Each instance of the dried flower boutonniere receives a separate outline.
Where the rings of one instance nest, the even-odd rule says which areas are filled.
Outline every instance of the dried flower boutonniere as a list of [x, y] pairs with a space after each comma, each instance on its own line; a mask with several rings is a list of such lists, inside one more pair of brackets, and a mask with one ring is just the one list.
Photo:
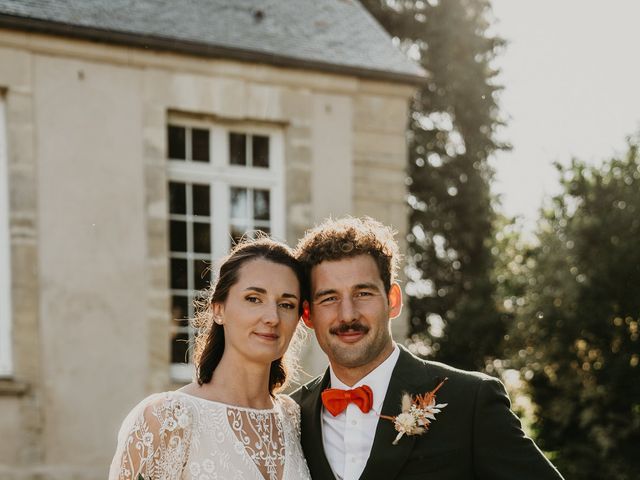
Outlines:
[[435, 419], [435, 414], [439, 413], [448, 404], [436, 404], [436, 392], [440, 389], [447, 379], [445, 378], [431, 391], [421, 395], [412, 396], [406, 393], [402, 396], [402, 412], [396, 416], [390, 416], [380, 415], [380, 417], [394, 422], [395, 429], [399, 432], [392, 444], [396, 445], [403, 435], [419, 435], [428, 430], [431, 421]]

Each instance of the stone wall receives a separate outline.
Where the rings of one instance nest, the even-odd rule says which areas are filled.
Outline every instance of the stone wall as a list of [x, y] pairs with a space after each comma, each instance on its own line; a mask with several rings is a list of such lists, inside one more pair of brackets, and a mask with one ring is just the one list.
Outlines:
[[[286, 238], [292, 246], [305, 230], [329, 215], [370, 215], [396, 228], [403, 239], [406, 229], [404, 173], [406, 154], [404, 135], [409, 87], [363, 80], [351, 77], [222, 60], [202, 59], [0, 30], [0, 66], [0, 88], [5, 92], [9, 153], [10, 219], [15, 377], [0, 383], [0, 480], [35, 479], [104, 479], [114, 449], [117, 427], [127, 411], [147, 394], [173, 387], [169, 374], [169, 315], [167, 224], [166, 124], [170, 113], [198, 115], [226, 122], [255, 122], [282, 127], [284, 135], [286, 214]], [[303, 356], [306, 370], [313, 375], [323, 368], [325, 360], [310, 344]], [[395, 323], [396, 335], [402, 335], [402, 321]]]
[[[43, 441], [44, 390], [42, 386], [42, 347], [40, 329], [39, 282], [38, 275], [38, 220], [37, 205], [38, 201], [37, 182], [36, 138], [32, 57], [28, 51], [0, 44], [0, 65], [12, 67], [0, 69], [0, 84], [6, 105], [9, 188], [9, 226], [10, 238], [13, 316], [12, 335], [14, 375], [13, 379], [0, 381], [0, 430], [2, 438], [0, 442], [0, 479], [21, 478], [10, 472], [18, 472], [21, 466], [39, 464], [44, 457]], [[26, 37], [19, 35], [15, 40], [24, 41]]]

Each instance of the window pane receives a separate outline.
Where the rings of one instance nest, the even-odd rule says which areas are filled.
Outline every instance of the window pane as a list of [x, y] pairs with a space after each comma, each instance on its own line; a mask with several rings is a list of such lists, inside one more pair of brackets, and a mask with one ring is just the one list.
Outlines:
[[231, 165], [246, 165], [246, 135], [244, 134], [230, 132], [229, 137], [229, 161]]
[[243, 237], [247, 231], [248, 230], [248, 226], [244, 225], [231, 225], [230, 229], [230, 233], [232, 240], [232, 245], [233, 245], [239, 242]]
[[193, 226], [194, 240], [194, 252], [199, 253], [211, 253], [211, 247], [210, 224], [206, 223], [194, 222]]
[[209, 162], [209, 130], [205, 129], [197, 129], [195, 127], [192, 131], [192, 160], [197, 161], [205, 162]]
[[252, 165], [255, 167], [269, 168], [269, 137], [265, 136], [255, 135], [252, 138], [252, 155], [253, 153]]
[[259, 220], [270, 220], [270, 190], [259, 190], [257, 189], [253, 191], [254, 203], [254, 219]]
[[249, 218], [248, 205], [248, 200], [247, 189], [245, 188], [232, 187], [230, 190], [231, 196], [231, 218], [236, 219], [240, 219], [244, 220]]
[[186, 186], [182, 183], [170, 182], [169, 187], [169, 212], [177, 214], [186, 214]]
[[209, 286], [211, 278], [211, 271], [209, 263], [205, 261], [201, 260], [194, 260], [194, 281], [195, 289], [200, 290], [207, 288]]
[[183, 259], [179, 259], [171, 258], [171, 283], [170, 287], [173, 289], [180, 289], [185, 290], [188, 288], [187, 277], [187, 260]]
[[172, 323], [173, 327], [188, 327], [188, 297], [184, 296], [174, 295], [172, 298]]
[[187, 332], [180, 332], [172, 335], [171, 350], [171, 363], [181, 363], [188, 362], [188, 356], [187, 356], [189, 341], [188, 343], [189, 337]]
[[170, 220], [170, 250], [174, 252], [187, 252], [187, 231], [186, 222], [180, 221]]
[[201, 185], [195, 184], [192, 186], [193, 196], [193, 214], [195, 215], [210, 216], [210, 189], [209, 185]]
[[169, 159], [176, 160], [182, 160], [186, 159], [186, 144], [185, 129], [186, 128], [168, 125], [168, 151]]

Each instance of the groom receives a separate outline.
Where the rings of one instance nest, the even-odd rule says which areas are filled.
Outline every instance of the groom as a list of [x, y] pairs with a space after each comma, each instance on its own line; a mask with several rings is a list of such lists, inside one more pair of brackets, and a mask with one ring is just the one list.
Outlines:
[[[483, 374], [458, 370], [443, 364], [420, 360], [392, 340], [389, 321], [398, 316], [402, 307], [402, 292], [395, 280], [398, 267], [398, 247], [391, 230], [373, 219], [344, 218], [339, 220], [330, 220], [310, 231], [299, 242], [296, 253], [307, 269], [311, 291], [309, 308], [305, 308], [304, 322], [314, 330], [318, 343], [328, 357], [330, 366], [324, 374], [297, 390], [292, 396], [301, 406], [301, 440], [312, 478], [348, 480], [365, 479], [445, 479], [538, 480], [563, 478], [522, 431], [519, 420], [510, 410], [510, 403], [501, 382]], [[403, 394], [422, 395], [435, 390], [443, 382], [435, 394], [437, 404], [447, 404], [433, 411], [428, 428], [417, 434], [405, 434], [394, 444], [399, 433], [392, 418], [400, 414]]]

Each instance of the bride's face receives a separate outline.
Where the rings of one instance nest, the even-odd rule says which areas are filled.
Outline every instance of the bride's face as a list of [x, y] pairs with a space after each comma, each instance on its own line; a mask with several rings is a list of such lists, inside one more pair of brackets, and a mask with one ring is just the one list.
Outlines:
[[237, 282], [230, 288], [226, 301], [222, 304], [214, 304], [214, 312], [217, 318], [223, 322], [225, 335], [225, 354], [239, 355], [250, 361], [268, 364], [283, 356], [296, 329], [299, 319], [300, 286], [295, 273], [289, 267], [263, 259], [257, 259], [246, 262], [240, 269]]

